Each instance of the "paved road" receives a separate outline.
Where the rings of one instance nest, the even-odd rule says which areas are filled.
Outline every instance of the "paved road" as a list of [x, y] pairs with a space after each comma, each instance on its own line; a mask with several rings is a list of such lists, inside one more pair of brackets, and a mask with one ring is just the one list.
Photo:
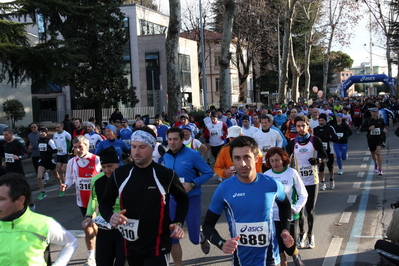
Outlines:
[[[383, 236], [392, 216], [391, 202], [398, 200], [399, 179], [397, 177], [399, 170], [399, 148], [397, 144], [399, 139], [393, 134], [395, 128], [391, 128], [387, 140], [387, 146], [383, 151], [383, 166], [384, 176], [379, 176], [373, 173], [373, 165], [366, 144], [365, 133], [355, 134], [350, 138], [349, 151], [349, 158], [344, 164], [344, 175], [336, 177], [336, 189], [323, 191], [319, 195], [318, 202], [316, 208], [317, 218], [315, 228], [316, 249], [301, 249], [300, 253], [307, 266], [330, 266], [334, 265], [347, 266], [359, 266], [378, 265], [380, 259], [373, 249], [375, 241]], [[50, 180], [45, 189], [49, 191], [47, 197], [41, 201], [34, 201], [37, 206], [37, 212], [52, 216], [59, 221], [66, 228], [76, 233], [79, 237], [79, 249], [69, 265], [83, 265], [86, 254], [84, 240], [80, 226], [82, 219], [80, 212], [75, 203], [75, 197], [73, 189], [68, 190], [64, 198], [58, 198], [58, 191], [55, 180]], [[199, 246], [195, 246], [186, 238], [182, 241], [184, 265], [211, 265], [224, 266], [231, 265], [229, 257], [213, 246], [208, 256], [202, 253]], [[203, 186], [203, 216], [204, 216], [214, 191], [218, 185], [217, 181], [213, 178]], [[217, 227], [224, 237], [228, 237], [227, 225], [223, 215]], [[28, 178], [34, 189], [37, 189], [36, 181], [28, 174]], [[52, 247], [53, 257], [57, 255], [58, 247]], [[25, 162], [25, 170], [29, 174], [29, 164]], [[39, 193], [34, 190], [34, 198]], [[291, 261], [288, 265], [294, 265]]]

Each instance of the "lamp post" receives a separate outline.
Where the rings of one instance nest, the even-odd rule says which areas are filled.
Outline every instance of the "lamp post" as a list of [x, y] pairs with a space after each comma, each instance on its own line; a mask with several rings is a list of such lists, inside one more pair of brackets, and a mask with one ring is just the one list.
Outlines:
[[202, 19], [202, 2], [203, 1], [199, 0], [200, 24], [201, 51], [201, 55], [202, 79], [202, 86], [204, 98], [204, 112], [208, 109], [207, 96], [207, 88], [206, 71], [205, 52], [204, 32], [204, 29]]

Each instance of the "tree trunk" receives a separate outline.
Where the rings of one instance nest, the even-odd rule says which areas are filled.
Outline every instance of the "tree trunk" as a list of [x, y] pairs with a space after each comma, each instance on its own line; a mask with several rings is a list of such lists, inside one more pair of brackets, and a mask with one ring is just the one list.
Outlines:
[[102, 123], [103, 119], [102, 114], [102, 109], [101, 102], [96, 102], [95, 105], [95, 109], [94, 107], [95, 113], [95, 115], [94, 115], [96, 122], [96, 124], [100, 125], [100, 127], [102, 127]]
[[296, 63], [296, 61], [294, 55], [294, 50], [292, 40], [292, 38], [290, 38], [290, 48], [289, 59], [291, 68], [292, 78], [292, 84], [291, 97], [291, 101], [297, 102], [298, 101], [299, 93], [299, 80], [302, 73]]
[[323, 73], [323, 96], [326, 97], [327, 97], [327, 87], [329, 68], [329, 63], [331, 52], [331, 47], [334, 34], [334, 27], [333, 27], [328, 40], [328, 45], [326, 53], [324, 56]]
[[284, 27], [283, 46], [281, 58], [281, 73], [279, 79], [278, 98], [278, 102], [284, 102], [285, 100], [288, 82], [288, 72], [289, 60], [290, 44], [289, 44], [291, 36], [292, 24], [292, 19], [295, 7], [296, 0], [286, 0], [286, 12], [284, 22]]
[[167, 68], [167, 82], [168, 104], [168, 115], [171, 119], [181, 108], [182, 100], [180, 85], [180, 76], [178, 62], [178, 57], [179, 35], [181, 24], [181, 9], [180, 0], [169, 0], [169, 8], [170, 10], [169, 23], [166, 41], [165, 43]]
[[223, 27], [223, 32], [221, 46], [221, 59], [219, 72], [220, 80], [220, 107], [226, 110], [231, 106], [231, 92], [230, 69], [230, 61], [231, 59], [230, 46], [232, 39], [233, 22], [234, 18], [235, 4], [235, 0], [224, 0], [225, 13]]

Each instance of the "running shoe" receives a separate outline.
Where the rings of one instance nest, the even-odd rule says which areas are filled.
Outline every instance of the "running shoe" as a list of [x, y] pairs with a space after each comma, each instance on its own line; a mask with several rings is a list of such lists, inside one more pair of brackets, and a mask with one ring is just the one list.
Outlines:
[[223, 180], [219, 175], [218, 178], [217, 178], [219, 183], [222, 183], [223, 181]]
[[44, 175], [44, 179], [46, 183], [49, 179], [49, 175], [48, 172], [45, 172]]
[[204, 240], [201, 244], [200, 242], [201, 247], [201, 251], [202, 250], [204, 254], [209, 254], [210, 250], [210, 244], [209, 240], [206, 239], [202, 231], [202, 229], [200, 233], [202, 239], [204, 239]]
[[41, 200], [46, 197], [46, 193], [44, 192], [40, 192], [39, 196], [36, 198], [39, 200]]
[[330, 189], [333, 190], [335, 189], [335, 182], [334, 181], [330, 181]]
[[314, 247], [315, 249], [314, 234], [310, 234], [312, 235], [308, 235], [307, 240], [307, 248], [313, 249]]
[[293, 258], [294, 265], [297, 266], [304, 266], [306, 265], [302, 262], [301, 258], [302, 257], [298, 254], [296, 258]]
[[325, 191], [326, 189], [326, 184], [324, 183], [322, 183], [320, 187], [321, 192], [322, 191]]
[[360, 134], [359, 130], [358, 132], [357, 130], [357, 134]]
[[378, 169], [378, 175], [379, 175], [383, 176], [383, 172], [382, 169]]
[[343, 175], [343, 169], [339, 169], [338, 175]]
[[305, 243], [306, 236], [304, 232], [302, 233], [300, 233], [299, 232], [297, 241], [296, 246], [299, 248], [304, 248], [305, 246], [304, 242]]
[[96, 262], [94, 258], [88, 258], [85, 264], [83, 265], [86, 266], [96, 266]]
[[64, 191], [60, 191], [59, 194], [60, 199], [61, 198], [64, 197], [65, 193]]
[[375, 164], [374, 171], [376, 173], [378, 173], [378, 165]]
[[37, 207], [33, 204], [30, 204], [29, 207], [32, 212], [34, 212], [36, 208]]

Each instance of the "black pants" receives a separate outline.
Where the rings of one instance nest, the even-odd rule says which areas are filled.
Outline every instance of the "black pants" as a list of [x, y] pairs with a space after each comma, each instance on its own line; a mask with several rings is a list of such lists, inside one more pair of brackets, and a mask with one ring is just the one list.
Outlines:
[[374, 247], [377, 252], [385, 259], [394, 265], [399, 265], [399, 246], [396, 245], [388, 241], [382, 240], [378, 240], [375, 245]]
[[319, 184], [315, 185], [305, 186], [306, 189], [308, 193], [308, 198], [306, 203], [304, 207], [300, 212], [299, 224], [300, 232], [301, 233], [305, 232], [304, 231], [305, 217], [304, 211], [306, 210], [308, 226], [308, 232], [307, 230], [308, 235], [313, 233], [313, 229], [315, 218], [315, 207], [317, 200], [319, 188]]
[[108, 230], [98, 229], [96, 240], [96, 262], [97, 266], [123, 266], [127, 265], [125, 256], [124, 251], [124, 240], [121, 234], [118, 229]]
[[216, 161], [217, 156], [221, 149], [224, 145], [219, 145], [221, 146], [211, 146], [211, 151], [212, 155], [215, 159]]

